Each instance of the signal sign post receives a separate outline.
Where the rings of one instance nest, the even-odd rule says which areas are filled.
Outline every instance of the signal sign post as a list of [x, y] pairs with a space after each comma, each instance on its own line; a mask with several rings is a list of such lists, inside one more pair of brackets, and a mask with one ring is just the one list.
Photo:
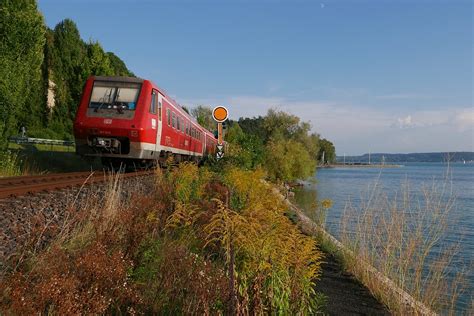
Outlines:
[[217, 142], [217, 147], [216, 156], [217, 160], [223, 158], [224, 154], [223, 130], [222, 122], [223, 123], [228, 117], [228, 112], [226, 108], [222, 106], [217, 106], [213, 111], [213, 117], [217, 124], [218, 137]]

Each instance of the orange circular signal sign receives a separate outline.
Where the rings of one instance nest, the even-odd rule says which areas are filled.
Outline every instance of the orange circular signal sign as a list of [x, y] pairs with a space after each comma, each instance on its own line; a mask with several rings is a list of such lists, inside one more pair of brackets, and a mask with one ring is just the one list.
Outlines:
[[218, 106], [214, 108], [213, 113], [213, 117], [215, 121], [220, 122], [224, 122], [228, 117], [228, 112], [226, 108], [222, 106]]

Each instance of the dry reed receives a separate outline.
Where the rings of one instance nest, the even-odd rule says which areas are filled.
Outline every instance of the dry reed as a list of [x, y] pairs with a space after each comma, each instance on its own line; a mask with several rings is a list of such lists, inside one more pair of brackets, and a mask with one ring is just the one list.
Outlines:
[[456, 302], [465, 285], [463, 284], [464, 270], [459, 269], [454, 278], [448, 278], [448, 274], [452, 273], [452, 259], [460, 250], [460, 241], [447, 241], [446, 234], [452, 222], [452, 215], [456, 200], [448, 180], [440, 185], [434, 182], [430, 185], [421, 187], [421, 197], [416, 197], [408, 181], [403, 183], [399, 192], [391, 196], [385, 193], [377, 180], [365, 197], [361, 199], [360, 205], [347, 203], [340, 225], [341, 242], [356, 254], [355, 258], [344, 257], [347, 268], [366, 284], [372, 292], [396, 314], [405, 315], [408, 311], [398, 298], [391, 296], [372, 274], [367, 272], [365, 265], [372, 266], [395, 283], [401, 289], [433, 311], [451, 314], [455, 313]]

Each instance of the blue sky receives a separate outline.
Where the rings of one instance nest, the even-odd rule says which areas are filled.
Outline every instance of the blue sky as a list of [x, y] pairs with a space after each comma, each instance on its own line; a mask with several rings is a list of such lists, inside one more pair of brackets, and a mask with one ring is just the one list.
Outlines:
[[182, 104], [191, 107], [199, 104], [228, 106], [232, 118], [262, 115], [271, 107], [291, 112], [311, 122], [314, 130], [335, 143], [338, 154], [361, 154], [367, 152], [413, 152], [474, 150], [473, 67], [473, 8], [470, 1], [285, 1], [281, 0], [185, 1], [40, 0], [39, 5], [48, 26], [52, 27], [66, 17], [76, 21], [83, 39], [100, 41], [105, 50], [115, 52], [136, 75], [154, 81]]

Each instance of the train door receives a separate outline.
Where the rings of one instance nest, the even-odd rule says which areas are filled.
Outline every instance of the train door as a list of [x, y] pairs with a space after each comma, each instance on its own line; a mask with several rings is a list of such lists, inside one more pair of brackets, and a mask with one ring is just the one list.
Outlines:
[[208, 152], [208, 149], [207, 145], [208, 147], [207, 137], [207, 133], [204, 132], [203, 135], [203, 156], [207, 156]]
[[155, 151], [159, 151], [161, 150], [161, 146], [162, 126], [162, 111], [163, 107], [162, 96], [157, 90], [153, 90], [152, 95], [153, 101], [156, 105], [157, 122], [156, 123], [156, 134]]

